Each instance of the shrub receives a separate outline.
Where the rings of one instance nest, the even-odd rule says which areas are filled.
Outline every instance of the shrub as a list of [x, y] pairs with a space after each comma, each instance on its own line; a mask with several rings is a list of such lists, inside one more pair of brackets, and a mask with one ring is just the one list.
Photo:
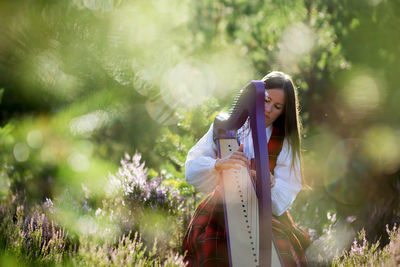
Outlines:
[[180, 243], [183, 238], [183, 233], [190, 215], [191, 211], [188, 204], [189, 200], [179, 195], [178, 190], [170, 186], [164, 185], [160, 177], [150, 178], [144, 164], [140, 162], [141, 156], [137, 153], [131, 158], [127, 153], [121, 162], [121, 166], [115, 175], [110, 175], [110, 185], [109, 194], [115, 196], [107, 201], [103, 201], [103, 205], [102, 209], [95, 212], [100, 216], [111, 216], [113, 221], [119, 221], [123, 233], [135, 232], [137, 231], [141, 233], [144, 241], [148, 246], [156, 240], [161, 251], [167, 251], [170, 249], [178, 250]]
[[43, 207], [36, 205], [30, 209], [19, 197], [19, 195], [14, 195], [7, 201], [0, 203], [0, 236], [2, 245], [1, 249], [6, 252], [19, 258], [26, 263], [51, 264], [56, 263], [60, 263], [70, 254], [75, 250], [77, 244], [68, 235], [64, 230], [53, 222], [49, 220], [44, 212]]
[[390, 240], [389, 244], [383, 248], [379, 250], [379, 241], [373, 244], [369, 244], [366, 238], [365, 231], [363, 230], [359, 233], [358, 238], [355, 239], [352, 245], [350, 250], [345, 252], [340, 256], [335, 258], [332, 264], [333, 267], [352, 266], [398, 266], [400, 263], [400, 232], [396, 226], [390, 231], [387, 225], [387, 232], [389, 236]]
[[76, 256], [72, 258], [73, 265], [80, 266], [184, 266], [183, 257], [177, 254], [170, 252], [164, 262], [156, 255], [157, 249], [155, 245], [151, 251], [147, 251], [147, 250], [137, 233], [132, 237], [131, 233], [122, 237], [116, 245], [105, 243], [104, 245], [100, 246], [91, 242], [83, 241]]
[[[124, 265], [145, 266], [184, 266], [183, 257], [179, 252], [186, 220], [190, 217], [190, 210], [188, 206], [188, 200], [179, 195], [178, 191], [172, 187], [163, 185], [160, 177], [150, 179], [139, 154], [135, 154], [132, 158], [127, 155], [121, 162], [121, 166], [117, 173], [109, 176], [109, 185], [106, 196], [100, 204], [92, 198], [88, 189], [82, 184], [83, 194], [75, 191], [72, 195], [67, 188], [62, 195], [52, 201], [48, 199], [43, 203], [31, 203], [21, 198], [23, 194], [9, 195], [0, 202], [0, 261], [7, 261], [10, 257], [27, 264], [49, 265], [118, 266]], [[84, 222], [94, 223], [96, 229], [91, 229], [92, 225], [81, 227]], [[110, 230], [113, 226], [119, 226], [121, 231]], [[109, 234], [103, 232], [109, 230]]]

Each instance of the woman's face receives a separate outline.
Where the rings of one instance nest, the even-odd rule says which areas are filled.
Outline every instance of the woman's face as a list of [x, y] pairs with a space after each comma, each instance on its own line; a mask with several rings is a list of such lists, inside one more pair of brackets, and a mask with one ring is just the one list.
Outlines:
[[283, 90], [278, 88], [276, 89], [267, 89], [266, 92], [266, 97], [264, 105], [264, 109], [266, 125], [267, 126], [271, 125], [282, 113], [284, 109], [285, 103], [285, 94]]

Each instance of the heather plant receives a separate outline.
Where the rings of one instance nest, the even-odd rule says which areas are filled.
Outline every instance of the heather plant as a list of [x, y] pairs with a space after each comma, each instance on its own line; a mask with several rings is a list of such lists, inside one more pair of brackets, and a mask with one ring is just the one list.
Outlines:
[[111, 176], [112, 180], [114, 180], [116, 184], [120, 184], [121, 188], [126, 199], [128, 201], [134, 206], [138, 206], [137, 203], [141, 203], [141, 206], [165, 212], [172, 215], [176, 215], [182, 208], [183, 203], [183, 199], [179, 196], [177, 191], [172, 188], [163, 185], [160, 178], [149, 179], [147, 169], [145, 168], [145, 164], [140, 162], [141, 155], [137, 153], [131, 158], [127, 153], [122, 161], [121, 159], [121, 166], [115, 176]]
[[[96, 194], [83, 184], [80, 193], [67, 190], [53, 201], [47, 199], [46, 204], [51, 215], [58, 223], [62, 224], [81, 239], [101, 245], [114, 244], [116, 239], [136, 232], [140, 233], [142, 243], [148, 247], [155, 247], [157, 256], [161, 259], [171, 257], [171, 249], [175, 253], [180, 252], [181, 242], [187, 224], [191, 216], [192, 199], [181, 195], [178, 189], [163, 183], [163, 177], [150, 178], [145, 163], [141, 161], [141, 155], [137, 153], [131, 157], [127, 153], [121, 161], [121, 165], [117, 172], [108, 176], [106, 186], [103, 193], [105, 197], [100, 202], [96, 201]], [[147, 250], [146, 255], [151, 258]]]
[[186, 266], [183, 262], [183, 257], [177, 253], [170, 252], [164, 261], [157, 254], [157, 249], [155, 244], [150, 251], [144, 245], [140, 237], [137, 233], [132, 236], [130, 232], [127, 236], [123, 235], [116, 244], [105, 243], [101, 246], [92, 242], [87, 242], [86, 240], [82, 240], [78, 253], [72, 260], [73, 265], [80, 266]]
[[95, 266], [186, 266], [183, 262], [183, 256], [178, 253], [171, 251], [166, 252], [164, 257], [160, 257], [156, 242], [153, 246], [151, 250], [147, 249], [138, 233], [133, 234], [124, 235], [116, 242], [105, 242], [102, 244], [86, 235], [79, 236], [79, 240], [73, 238], [63, 229], [47, 216], [46, 212], [56, 207], [49, 206], [49, 200], [46, 201], [44, 205], [28, 209], [26, 204], [21, 201], [18, 197], [14, 196], [8, 203], [3, 202], [0, 206], [0, 236], [1, 240], [0, 255], [0, 264], [23, 265], [54, 265]]
[[103, 266], [119, 266], [123, 265], [148, 266], [183, 266], [183, 257], [180, 253], [180, 244], [191, 210], [188, 204], [191, 200], [181, 196], [177, 190], [170, 186], [164, 185], [161, 177], [149, 178], [145, 164], [141, 162], [141, 157], [138, 153], [131, 157], [127, 154], [121, 162], [121, 166], [115, 174], [109, 176], [108, 185], [105, 189], [105, 197], [101, 203], [96, 202], [91, 191], [82, 183], [82, 192], [72, 193], [67, 189], [53, 200], [49, 199], [39, 204], [22, 199], [22, 194], [10, 195], [0, 203], [0, 223], [1, 254], [14, 256], [26, 264], [68, 264], [88, 266], [98, 265]]
[[399, 266], [400, 262], [400, 231], [396, 226], [390, 231], [387, 225], [386, 229], [389, 236], [390, 241], [388, 245], [381, 249], [379, 249], [379, 241], [373, 244], [371, 244], [367, 241], [365, 231], [363, 230], [359, 232], [358, 237], [354, 239], [353, 243], [350, 250], [345, 252], [340, 256], [336, 257], [332, 263], [332, 266], [336, 267], [353, 266]]
[[108, 194], [114, 196], [108, 200], [104, 201], [102, 209], [97, 209], [96, 215], [100, 217], [108, 217], [115, 222], [119, 222], [122, 233], [137, 232], [141, 233], [144, 241], [148, 246], [157, 241], [159, 249], [158, 253], [164, 254], [171, 249], [178, 250], [183, 236], [184, 229], [190, 217], [190, 199], [182, 197], [176, 189], [170, 186], [164, 185], [160, 177], [148, 178], [148, 171], [144, 164], [140, 162], [141, 158], [140, 154], [137, 153], [132, 157], [127, 154], [121, 162], [121, 166], [115, 175], [110, 175]]
[[44, 210], [41, 206], [37, 205], [31, 208], [28, 207], [25, 202], [20, 199], [18, 195], [14, 195], [7, 201], [2, 202], [0, 206], [0, 226], [1, 250], [11, 255], [16, 255], [23, 263], [51, 264], [63, 262], [69, 254], [73, 252], [76, 247], [76, 243], [74, 244], [73, 240], [66, 232], [47, 217]]

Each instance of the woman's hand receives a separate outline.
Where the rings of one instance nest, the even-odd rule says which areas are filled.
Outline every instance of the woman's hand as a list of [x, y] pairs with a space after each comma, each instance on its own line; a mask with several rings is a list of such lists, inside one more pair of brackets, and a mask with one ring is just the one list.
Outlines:
[[[274, 176], [270, 171], [270, 187], [272, 188], [275, 184], [275, 180]], [[252, 176], [255, 177], [256, 177], [256, 171], [254, 170], [250, 170]]]
[[271, 188], [274, 187], [275, 183], [275, 179], [273, 174], [271, 172], [270, 174], [270, 186]]
[[[217, 159], [214, 168], [218, 171], [231, 169], [231, 168], [239, 170], [241, 166], [245, 167], [249, 166], [249, 162], [247, 157], [243, 152], [243, 144], [241, 144], [238, 150], [234, 152], [227, 157], [222, 159]], [[275, 184], [275, 179], [272, 173], [270, 173], [270, 177], [271, 189]], [[256, 175], [256, 171], [254, 170], [250, 170], [252, 176], [255, 177]]]
[[243, 153], [243, 144], [241, 144], [238, 150], [234, 152], [227, 157], [222, 159], [217, 159], [215, 164], [215, 168], [217, 171], [230, 169], [232, 168], [240, 170], [240, 166], [248, 167], [249, 163], [247, 156]]

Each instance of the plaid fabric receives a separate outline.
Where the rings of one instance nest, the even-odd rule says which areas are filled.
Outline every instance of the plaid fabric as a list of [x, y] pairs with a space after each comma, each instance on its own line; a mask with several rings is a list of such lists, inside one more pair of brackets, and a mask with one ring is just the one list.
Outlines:
[[221, 266], [229, 266], [225, 225], [224, 213], [222, 201], [223, 200], [221, 187], [217, 186], [213, 192], [198, 206], [190, 223], [183, 242], [183, 252], [187, 251], [185, 261], [188, 262], [188, 266], [200, 266], [204, 267]]
[[278, 217], [276, 216], [272, 216], [272, 230], [276, 245], [278, 249], [283, 262], [285, 266], [307, 266], [307, 261], [305, 255], [305, 250], [310, 244], [309, 238], [307, 233], [296, 227], [288, 211]]
[[[229, 266], [223, 206], [222, 188], [218, 185], [214, 190], [197, 208], [189, 226], [183, 241], [183, 252], [187, 253], [185, 259], [189, 267], [194, 266], [201, 266], [205, 267], [218, 266]], [[307, 262], [304, 252], [309, 243], [308, 234], [296, 227], [287, 210], [282, 216], [273, 216], [272, 224], [272, 228], [274, 239], [285, 266], [306, 266]], [[282, 148], [284, 134], [274, 127], [268, 146], [270, 170], [273, 172], [277, 158]]]

